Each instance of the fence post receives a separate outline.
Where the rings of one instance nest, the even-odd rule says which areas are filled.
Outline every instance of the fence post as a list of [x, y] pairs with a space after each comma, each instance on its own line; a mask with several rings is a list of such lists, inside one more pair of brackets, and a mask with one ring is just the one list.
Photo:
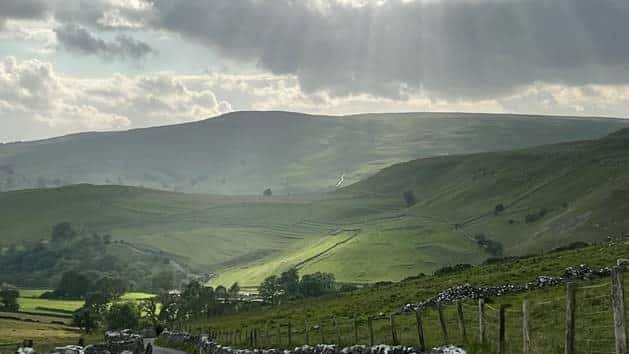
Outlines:
[[459, 300], [457, 303], [457, 311], [459, 328], [461, 333], [462, 338], [463, 342], [467, 340], [464, 316], [462, 304]]
[[305, 322], [305, 339], [306, 345], [308, 345], [310, 344], [309, 337], [309, 325], [307, 319]]
[[398, 343], [397, 335], [396, 331], [395, 320], [395, 314], [391, 314], [389, 319], [390, 321], [390, 327], [392, 342], [393, 345], [397, 345]]
[[506, 310], [509, 306], [510, 305], [501, 304], [499, 310], [499, 333], [498, 350], [498, 354], [502, 354], [505, 353], [506, 335]]
[[336, 334], [336, 344], [340, 346], [341, 342], [341, 337], [340, 332], [336, 318], [337, 317], [333, 317], [332, 322], [333, 322], [333, 326]]
[[525, 299], [522, 304], [522, 313], [523, 319], [522, 326], [523, 330], [522, 334], [523, 338], [523, 354], [528, 354], [530, 349], [530, 345], [529, 322], [529, 302]]
[[355, 314], [353, 318], [354, 332], [354, 344], [358, 344], [359, 340], [358, 331], [358, 321], [356, 316]]
[[325, 342], [324, 327], [322, 323], [319, 327], [321, 339], [321, 344], [325, 344]]
[[565, 350], [565, 354], [575, 354], [575, 349], [574, 345], [575, 343], [575, 323], [576, 301], [576, 287], [575, 283], [567, 283], [566, 288], [566, 327]]
[[374, 344], [374, 339], [373, 324], [373, 320], [372, 316], [369, 316], [368, 319], [368, 326], [369, 334], [370, 346], [373, 346]]
[[622, 273], [619, 267], [613, 267], [611, 272], [612, 284], [612, 304], [614, 324], [615, 344], [616, 354], [627, 354], [627, 341], [624, 306], [624, 285], [622, 279]]
[[443, 312], [443, 311], [441, 304], [437, 305], [438, 314], [441, 330], [442, 331], [444, 344], [448, 344], [448, 337], [447, 328]]
[[277, 341], [277, 346], [280, 347], [281, 345], [281, 325], [278, 321], [277, 326], [277, 331], [276, 335]]
[[420, 311], [422, 310], [417, 309], [415, 312], [417, 329], [418, 341], [420, 351], [424, 351], [425, 349], [425, 341], [423, 329], [423, 325]]
[[480, 298], [478, 304], [478, 310], [479, 332], [479, 342], [482, 346], [483, 345], [485, 341], [485, 329], [484, 320], [485, 304], [484, 299]]

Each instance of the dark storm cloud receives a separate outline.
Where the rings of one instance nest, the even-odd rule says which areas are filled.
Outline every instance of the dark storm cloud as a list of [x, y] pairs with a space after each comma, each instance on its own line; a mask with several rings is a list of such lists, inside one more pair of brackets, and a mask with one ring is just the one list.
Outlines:
[[8, 18], [21, 19], [32, 19], [44, 17], [48, 9], [47, 4], [45, 0], [2, 0], [0, 3], [0, 30], [2, 29], [4, 24]]
[[97, 55], [108, 59], [115, 58], [123, 59], [124, 58], [139, 59], [155, 51], [147, 44], [125, 35], [118, 35], [114, 41], [109, 42], [95, 36], [85, 28], [75, 24], [67, 24], [56, 29], [55, 31], [58, 42], [68, 51], [74, 52], [85, 55]]
[[586, 83], [629, 83], [629, 0], [453, 0], [404, 2], [400, 0], [390, 0], [381, 6], [354, 7], [329, 1], [324, 9], [306, 1], [282, 0], [153, 0], [152, 26], [173, 31], [216, 49], [233, 58], [256, 61], [260, 67], [279, 74], [296, 74], [306, 92], [326, 89], [336, 94], [363, 93], [390, 96], [403, 96], [405, 92], [422, 89], [431, 94], [446, 98], [467, 97], [493, 97], [510, 92], [518, 86], [538, 81], [575, 85]]

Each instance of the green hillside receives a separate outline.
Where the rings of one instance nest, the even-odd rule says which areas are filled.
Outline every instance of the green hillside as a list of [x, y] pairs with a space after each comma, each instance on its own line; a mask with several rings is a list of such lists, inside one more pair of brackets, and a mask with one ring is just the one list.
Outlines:
[[[545, 146], [516, 151], [442, 157], [417, 160], [389, 167], [373, 177], [344, 189], [337, 194], [356, 195], [356, 206], [362, 206], [362, 200], [376, 200], [380, 198], [402, 199], [402, 193], [410, 189], [414, 192], [417, 202], [414, 206], [355, 220], [347, 228], [361, 228], [354, 237], [314, 259], [298, 264], [303, 273], [326, 271], [335, 273], [340, 281], [369, 282], [384, 280], [398, 280], [421, 272], [429, 273], [445, 264], [476, 263], [490, 257], [539, 253], [563, 245], [579, 241], [601, 241], [612, 235], [623, 235], [629, 232], [628, 216], [629, 166], [629, 130], [623, 130], [600, 140]], [[234, 268], [222, 273], [215, 283], [227, 282], [238, 279], [244, 281], [256, 274], [253, 284], [280, 267], [273, 266], [279, 261], [291, 260], [304, 250], [284, 254], [273, 262], [255, 264], [245, 268]], [[502, 252], [497, 252], [487, 244], [502, 246]], [[496, 212], [496, 206], [501, 204], [504, 210]]]
[[628, 122], [618, 119], [553, 117], [480, 114], [437, 113], [373, 114], [337, 117], [315, 116], [285, 112], [235, 112], [215, 118], [192, 123], [119, 132], [85, 133], [38, 141], [0, 145], [0, 190], [51, 187], [81, 183], [131, 185], [165, 190], [201, 193], [259, 195], [268, 186], [277, 194], [331, 191], [341, 175], [345, 176], [346, 185], [359, 181], [392, 164], [423, 157], [514, 149], [558, 142], [597, 138], [627, 126]]
[[[129, 187], [80, 185], [60, 188], [0, 193], [0, 242], [6, 251], [10, 245], [46, 238], [52, 225], [66, 220], [86, 231], [112, 234], [114, 240], [124, 240], [137, 247], [163, 251], [199, 272], [214, 272], [218, 274], [211, 284], [230, 284], [236, 280], [245, 286], [257, 285], [264, 277], [297, 266], [302, 274], [318, 271], [333, 272], [339, 281], [364, 283], [385, 280], [399, 280], [422, 272], [427, 274], [447, 264], [479, 263], [490, 257], [535, 253], [578, 241], [601, 241], [612, 235], [626, 234], [629, 187], [629, 130], [623, 130], [602, 139], [543, 146], [513, 151], [437, 157], [417, 160], [388, 167], [372, 177], [335, 192], [316, 195], [257, 197], [228, 197], [176, 193]], [[407, 190], [413, 190], [417, 204], [408, 208], [402, 195]]]

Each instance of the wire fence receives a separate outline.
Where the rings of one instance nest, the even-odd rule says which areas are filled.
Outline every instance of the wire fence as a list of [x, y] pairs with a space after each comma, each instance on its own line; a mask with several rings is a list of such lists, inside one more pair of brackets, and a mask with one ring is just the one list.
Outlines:
[[238, 329], [196, 328], [197, 333], [207, 333], [218, 341], [227, 345], [252, 348], [289, 348], [306, 344], [336, 344], [341, 346], [386, 344], [412, 346], [423, 350], [447, 344], [459, 345], [464, 348], [477, 348], [478, 353], [522, 354], [535, 353], [600, 354], [627, 353], [626, 332], [625, 326], [629, 305], [624, 299], [629, 299], [629, 289], [622, 284], [629, 279], [629, 272], [621, 272], [620, 268], [615, 268], [610, 281], [588, 286], [577, 286], [573, 283], [568, 283], [564, 294], [538, 301], [526, 299], [510, 303], [499, 302], [495, 299], [471, 300], [438, 307], [425, 308], [420, 311], [413, 311], [388, 315], [340, 317], [334, 317], [314, 322], [291, 322], [271, 320], [260, 326], [251, 326]]

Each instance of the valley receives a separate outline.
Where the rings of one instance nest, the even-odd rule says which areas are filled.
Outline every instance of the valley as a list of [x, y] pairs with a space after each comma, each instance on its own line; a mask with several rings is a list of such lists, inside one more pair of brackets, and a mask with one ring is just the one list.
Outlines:
[[[127, 259], [140, 252], [155, 252], [164, 258], [188, 266], [191, 272], [211, 274], [210, 285], [239, 283], [251, 289], [268, 276], [296, 266], [301, 273], [333, 272], [339, 282], [360, 284], [399, 280], [422, 273], [429, 274], [443, 266], [461, 263], [477, 264], [488, 258], [537, 254], [575, 242], [598, 242], [627, 232], [625, 195], [629, 189], [629, 130], [621, 130], [601, 139], [548, 145], [510, 151], [433, 157], [393, 165], [362, 181], [332, 192], [285, 196], [229, 196], [177, 193], [133, 187], [81, 185], [0, 193], [0, 230], [3, 253], [21, 242], [42, 242], [55, 222], [66, 221], [84, 231], [110, 235], [130, 252]], [[412, 194], [412, 201], [405, 198], [406, 193]]]

